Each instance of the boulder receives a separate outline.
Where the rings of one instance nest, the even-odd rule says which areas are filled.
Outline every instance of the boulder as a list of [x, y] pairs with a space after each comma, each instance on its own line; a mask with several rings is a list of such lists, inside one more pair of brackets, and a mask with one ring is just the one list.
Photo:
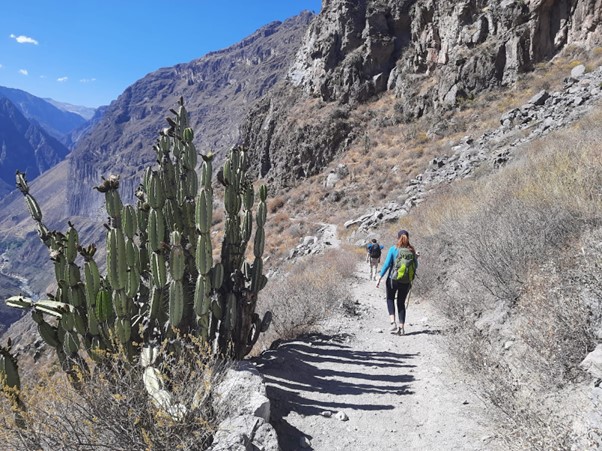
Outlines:
[[536, 94], [530, 99], [528, 103], [534, 105], [538, 106], [543, 105], [550, 96], [550, 95], [546, 90], [542, 90]]
[[218, 417], [224, 418], [247, 414], [263, 418], [267, 422], [270, 417], [270, 402], [266, 395], [266, 391], [262, 376], [252, 365], [247, 362], [239, 362], [236, 367], [228, 371], [223, 380], [216, 389], [216, 401], [214, 405]]
[[269, 424], [270, 412], [270, 402], [266, 395], [265, 385], [262, 376], [249, 362], [242, 361], [236, 363], [234, 367], [227, 371], [223, 379], [216, 388], [213, 407], [218, 418], [222, 420], [217, 429], [210, 451], [253, 451], [257, 450], [272, 451], [279, 451], [277, 435], [273, 427]]
[[583, 370], [587, 372], [594, 377], [598, 379], [602, 379], [602, 345], [598, 345], [591, 353], [589, 353], [586, 357], [579, 365]]
[[584, 74], [586, 69], [584, 65], [582, 64], [580, 64], [572, 69], [571, 72], [571, 77], [575, 79], [580, 77]]

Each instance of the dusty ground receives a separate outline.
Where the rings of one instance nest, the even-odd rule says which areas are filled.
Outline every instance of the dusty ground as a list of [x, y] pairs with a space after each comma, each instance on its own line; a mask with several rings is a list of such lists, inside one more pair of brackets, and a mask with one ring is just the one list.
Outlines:
[[[350, 286], [360, 316], [340, 318], [326, 327], [324, 333], [280, 345], [279, 349], [265, 353], [256, 362], [259, 370], [264, 374], [272, 404], [272, 423], [278, 431], [282, 451], [305, 449], [329, 451], [338, 450], [498, 450], [507, 449], [496, 435], [488, 407], [445, 350], [445, 322], [426, 301], [410, 298], [405, 336], [390, 335], [383, 287], [377, 289], [374, 282], [368, 281], [368, 264], [361, 264], [359, 273]], [[345, 413], [347, 420], [336, 418], [339, 412]]]

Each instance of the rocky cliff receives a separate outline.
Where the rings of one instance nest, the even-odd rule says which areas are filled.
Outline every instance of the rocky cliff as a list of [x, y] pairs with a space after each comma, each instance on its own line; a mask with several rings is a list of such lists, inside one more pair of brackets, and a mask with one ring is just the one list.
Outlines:
[[[598, 0], [556, 0], [512, 1], [465, 0], [458, 2], [425, 0], [410, 1], [376, 0], [324, 0], [321, 14], [311, 24], [284, 85], [252, 111], [244, 128], [244, 140], [249, 147], [256, 149], [258, 173], [273, 179], [276, 185], [285, 186], [299, 179], [316, 173], [336, 155], [344, 151], [351, 141], [362, 135], [361, 129], [340, 119], [356, 104], [372, 100], [385, 93], [394, 97], [396, 112], [407, 122], [427, 114], [448, 110], [490, 88], [513, 85], [521, 73], [531, 70], [537, 62], [548, 60], [568, 45], [590, 47], [602, 43], [602, 3]], [[314, 116], [315, 123], [299, 120], [302, 103], [306, 104], [304, 116]]]
[[92, 214], [98, 210], [101, 198], [91, 188], [99, 183], [101, 176], [117, 173], [122, 177], [122, 195], [125, 201], [130, 201], [135, 187], [139, 182], [141, 169], [155, 158], [152, 146], [160, 129], [167, 125], [164, 119], [169, 109], [174, 107], [180, 96], [184, 98], [196, 136], [195, 141], [200, 152], [214, 151], [219, 156], [239, 140], [239, 127], [249, 107], [285, 76], [309, 23], [314, 15], [308, 11], [284, 22], [274, 22], [262, 28], [241, 42], [227, 49], [209, 54], [197, 60], [153, 72], [126, 89], [124, 93], [106, 109], [103, 117], [91, 132], [80, 140], [73, 151], [71, 162], [70, 180], [75, 181], [69, 186], [68, 201], [70, 214]]

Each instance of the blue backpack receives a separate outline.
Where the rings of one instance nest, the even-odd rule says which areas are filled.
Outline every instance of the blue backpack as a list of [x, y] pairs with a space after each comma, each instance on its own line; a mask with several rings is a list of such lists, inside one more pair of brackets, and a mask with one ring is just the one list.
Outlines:
[[371, 258], [380, 258], [381, 256], [381, 248], [379, 244], [378, 243], [374, 243], [369, 245], [369, 254]]

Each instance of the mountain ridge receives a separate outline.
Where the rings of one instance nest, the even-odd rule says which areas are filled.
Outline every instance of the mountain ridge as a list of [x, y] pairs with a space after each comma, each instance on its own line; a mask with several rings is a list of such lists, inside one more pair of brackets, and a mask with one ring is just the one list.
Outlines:
[[30, 122], [8, 98], [0, 96], [0, 177], [5, 184], [12, 187], [14, 183], [15, 172], [19, 170], [27, 173], [29, 178], [33, 179], [64, 159], [68, 153], [68, 149], [48, 133], [35, 122]]
[[86, 119], [80, 115], [72, 112], [63, 110], [46, 100], [35, 96], [25, 91], [17, 89], [0, 86], [0, 96], [4, 96], [17, 106], [23, 115], [30, 120], [34, 120], [51, 135], [60, 141], [64, 139], [66, 135], [76, 128], [85, 123]]
[[43, 99], [63, 111], [70, 112], [78, 115], [82, 117], [87, 121], [91, 119], [95, 113], [98, 108], [94, 108], [80, 105], [75, 105], [70, 103], [58, 101], [51, 98], [45, 98]]
[[104, 116], [89, 134], [78, 142], [72, 153], [70, 178], [79, 182], [70, 186], [68, 194], [69, 213], [74, 214], [95, 214], [101, 205], [91, 189], [101, 178], [118, 168], [122, 182], [122, 195], [126, 202], [132, 200], [134, 189], [138, 185], [141, 168], [155, 159], [152, 146], [159, 130], [166, 125], [162, 118], [174, 107], [180, 96], [184, 97], [196, 138], [197, 149], [203, 153], [214, 151], [219, 162], [225, 150], [239, 142], [239, 126], [248, 108], [271, 88], [286, 72], [313, 14], [306, 12], [283, 22], [274, 22], [263, 27], [248, 38], [226, 49], [210, 53], [198, 59], [169, 68], [163, 68], [149, 74], [129, 87], [107, 107]]

